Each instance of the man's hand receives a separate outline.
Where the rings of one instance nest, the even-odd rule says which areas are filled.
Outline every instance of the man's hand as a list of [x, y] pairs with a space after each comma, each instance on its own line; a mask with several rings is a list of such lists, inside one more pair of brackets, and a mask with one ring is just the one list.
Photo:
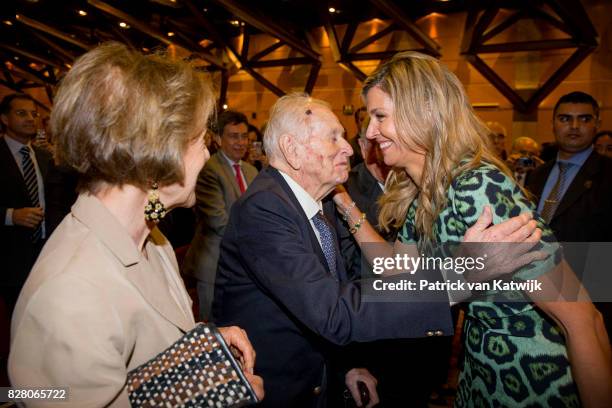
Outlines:
[[44, 216], [44, 210], [40, 207], [28, 207], [24, 208], [14, 208], [12, 215], [12, 220], [13, 224], [29, 228], [35, 228], [39, 225], [42, 220]]
[[247, 372], [244, 372], [245, 376], [248, 381], [251, 385], [259, 401], [260, 401], [265, 397], [263, 379], [259, 376], [257, 376]]
[[366, 408], [373, 407], [379, 403], [379, 399], [376, 388], [377, 384], [376, 378], [365, 368], [353, 368], [345, 374], [345, 383], [358, 407], [362, 407], [363, 403], [361, 397], [358, 387], [358, 382], [363, 382], [366, 386], [368, 390], [370, 398], [370, 402], [366, 406]]
[[229, 327], [219, 327], [218, 329], [228, 346], [237, 348], [241, 355], [240, 355], [239, 359], [245, 373], [253, 374], [254, 365], [255, 365], [256, 354], [244, 330], [236, 326]]
[[[485, 206], [483, 212], [474, 225], [467, 230], [464, 236], [464, 243], [480, 243], [477, 250], [478, 254], [470, 254], [474, 256], [481, 256], [486, 252], [487, 258], [485, 271], [470, 274], [466, 278], [471, 281], [480, 282], [493, 279], [514, 271], [534, 261], [544, 259], [549, 255], [540, 251], [532, 251], [533, 247], [540, 241], [542, 234], [535, 221], [530, 213], [524, 213], [496, 225], [491, 225], [493, 219], [491, 210], [489, 206]], [[471, 245], [464, 245], [462, 249], [464, 251]]]

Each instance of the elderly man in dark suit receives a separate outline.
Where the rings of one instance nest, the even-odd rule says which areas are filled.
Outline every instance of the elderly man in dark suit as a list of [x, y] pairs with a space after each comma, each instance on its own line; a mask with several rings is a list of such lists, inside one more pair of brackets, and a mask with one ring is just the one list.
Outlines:
[[[217, 275], [213, 314], [218, 324], [240, 324], [247, 332], [257, 353], [256, 372], [264, 378], [266, 397], [261, 406], [274, 407], [326, 407], [327, 370], [326, 362], [337, 346], [353, 341], [369, 341], [382, 338], [399, 338], [449, 335], [452, 331], [447, 293], [414, 293], [413, 302], [378, 303], [362, 302], [359, 282], [349, 282], [337, 242], [335, 209], [322, 201], [336, 186], [346, 181], [349, 169], [348, 160], [352, 150], [343, 136], [344, 129], [327, 104], [303, 94], [293, 94], [280, 98], [272, 109], [264, 137], [264, 146], [271, 165], [258, 175], [246, 193], [233, 206], [222, 243]], [[477, 241], [487, 241], [489, 230], [479, 225]], [[357, 374], [349, 387], [354, 390], [357, 381], [364, 378]], [[491, 227], [501, 232], [500, 227], [508, 234], [507, 224]], [[372, 394], [376, 392], [372, 383], [366, 383]], [[382, 279], [397, 280], [400, 275]]]
[[9, 94], [0, 103], [0, 118], [3, 125], [4, 133], [0, 139], [0, 181], [3, 191], [0, 195], [0, 258], [3, 264], [0, 280], [1, 294], [11, 311], [14, 305], [20, 290], [36, 259], [49, 232], [45, 222], [45, 184], [52, 161], [51, 155], [47, 150], [38, 148], [31, 143], [36, 133], [38, 113], [34, 100], [26, 94]]
[[184, 267], [186, 274], [196, 277], [200, 319], [210, 320], [220, 243], [223, 236], [229, 216], [230, 207], [245, 191], [257, 174], [257, 168], [240, 159], [246, 154], [248, 143], [248, 123], [245, 114], [233, 111], [225, 111], [219, 115], [217, 123], [218, 134], [214, 137], [220, 149], [213, 155], [199, 174], [196, 189], [196, 208], [197, 224], [193, 240], [186, 256]]

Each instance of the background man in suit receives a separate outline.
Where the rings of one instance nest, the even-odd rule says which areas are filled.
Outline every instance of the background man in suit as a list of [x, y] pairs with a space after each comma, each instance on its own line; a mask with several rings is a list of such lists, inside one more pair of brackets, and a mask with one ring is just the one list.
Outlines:
[[38, 113], [33, 99], [25, 94], [9, 94], [0, 103], [0, 118], [2, 122], [4, 133], [0, 139], [0, 181], [3, 191], [0, 195], [0, 258], [3, 264], [0, 280], [1, 294], [11, 312], [20, 290], [48, 235], [45, 219], [45, 184], [52, 161], [51, 154], [46, 150], [32, 146], [31, 142], [36, 134]]
[[210, 320], [215, 278], [219, 253], [219, 246], [225, 230], [231, 206], [247, 188], [257, 174], [256, 168], [240, 159], [245, 155], [248, 145], [248, 122], [246, 116], [240, 112], [230, 111], [225, 111], [219, 115], [217, 128], [218, 134], [214, 136], [220, 149], [213, 155], [202, 170], [198, 178], [196, 189], [196, 208], [197, 224], [194, 237], [185, 260], [185, 271], [196, 278], [199, 302], [200, 320]]
[[[612, 242], [612, 160], [595, 152], [592, 144], [600, 123], [598, 104], [592, 96], [582, 92], [573, 92], [560, 98], [553, 111], [553, 131], [559, 150], [556, 158], [533, 170], [527, 180], [526, 186], [538, 199], [538, 210], [553, 230], [557, 239], [562, 242]], [[569, 252], [568, 261], [579, 276], [583, 268], [586, 255], [585, 251], [572, 251], [572, 247], [566, 247], [566, 253]], [[608, 330], [612, 330], [612, 313], [610, 304], [595, 303], [604, 316]]]
[[559, 241], [572, 242], [603, 242], [612, 241], [612, 161], [594, 152], [592, 144], [599, 125], [599, 106], [592, 96], [582, 92], [573, 92], [561, 97], [555, 106], [553, 113], [553, 131], [559, 150], [556, 158], [544, 164], [532, 172], [527, 181], [527, 187], [538, 199], [538, 210], [551, 227]]
[[[259, 174], [247, 192], [233, 206], [222, 243], [217, 276], [213, 314], [218, 324], [239, 323], [247, 332], [258, 355], [256, 372], [264, 378], [266, 393], [262, 406], [275, 407], [324, 407], [326, 403], [327, 372], [326, 361], [339, 345], [354, 341], [369, 341], [381, 338], [397, 338], [439, 336], [452, 333], [447, 293], [414, 293], [414, 302], [362, 303], [359, 282], [349, 282], [337, 242], [335, 209], [331, 200], [323, 204], [323, 198], [348, 178], [348, 159], [353, 151], [343, 136], [344, 129], [327, 104], [303, 94], [292, 94], [279, 99], [272, 109], [264, 138], [264, 146], [271, 165]], [[374, 383], [357, 374], [348, 385], [355, 397], [356, 381], [363, 380], [375, 396]], [[475, 241], [482, 242], [491, 240], [481, 234]], [[407, 278], [399, 275], [386, 279], [393, 280]], [[419, 302], [425, 295], [430, 303]], [[479, 233], [485, 229], [480, 223]]]

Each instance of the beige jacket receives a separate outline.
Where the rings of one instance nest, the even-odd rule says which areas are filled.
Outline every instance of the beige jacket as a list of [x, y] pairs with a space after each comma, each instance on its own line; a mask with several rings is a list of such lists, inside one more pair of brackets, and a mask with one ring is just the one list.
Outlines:
[[[96, 197], [81, 194], [72, 208], [72, 212], [60, 224], [43, 249], [22, 291], [13, 315], [9, 372], [11, 382], [14, 387], [69, 387], [68, 405], [82, 407], [129, 406], [125, 385], [127, 372], [153, 358], [195, 325], [191, 309], [191, 302], [180, 277], [172, 248], [159, 231], [154, 230], [145, 246], [147, 258], [142, 255], [126, 231]], [[27, 405], [42, 406], [46, 404], [37, 403]]]

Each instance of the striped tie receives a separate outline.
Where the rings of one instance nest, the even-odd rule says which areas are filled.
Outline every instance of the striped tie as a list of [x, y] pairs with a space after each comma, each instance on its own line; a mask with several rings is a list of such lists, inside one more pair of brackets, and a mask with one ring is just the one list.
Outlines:
[[[22, 161], [23, 177], [32, 207], [40, 207], [37, 177], [33, 162], [30, 155], [30, 150], [28, 146], [23, 146], [19, 152], [23, 155]], [[32, 235], [32, 242], [36, 242], [42, 237], [42, 221], [35, 229]]]
[[557, 180], [547, 198], [545, 201], [541, 214], [542, 218], [549, 224], [557, 208], [562, 197], [563, 186], [565, 185], [565, 180], [567, 175], [567, 171], [572, 164], [570, 163], [558, 162], [559, 172]]

